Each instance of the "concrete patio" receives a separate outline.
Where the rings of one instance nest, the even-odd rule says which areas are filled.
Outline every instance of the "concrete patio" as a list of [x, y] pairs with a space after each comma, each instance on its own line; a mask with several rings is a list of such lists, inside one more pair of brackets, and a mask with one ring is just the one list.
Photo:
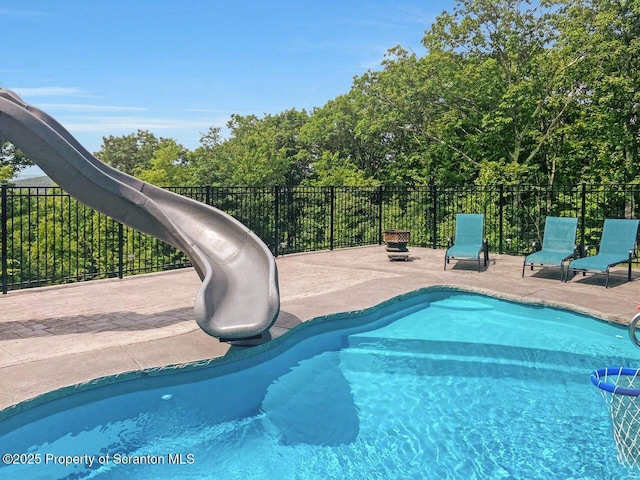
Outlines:
[[[192, 306], [200, 281], [192, 268], [163, 273], [17, 291], [0, 296], [0, 410], [59, 388], [90, 382], [101, 377], [200, 361], [227, 355], [231, 347], [204, 333], [193, 320]], [[410, 248], [410, 261], [389, 261], [383, 246], [366, 247], [283, 256], [277, 259], [281, 293], [281, 312], [270, 333], [276, 337], [298, 324], [318, 316], [370, 307], [395, 296], [427, 286], [448, 285], [516, 300], [568, 307], [614, 322], [628, 323], [640, 302], [640, 282], [636, 273], [632, 282], [626, 282], [626, 267], [615, 268], [609, 289], [604, 289], [604, 275], [577, 276], [565, 284], [561, 283], [559, 269], [537, 269], [521, 278], [522, 258], [505, 255], [491, 255], [488, 267], [479, 273], [475, 262], [453, 262], [443, 271], [444, 251], [424, 248]]]

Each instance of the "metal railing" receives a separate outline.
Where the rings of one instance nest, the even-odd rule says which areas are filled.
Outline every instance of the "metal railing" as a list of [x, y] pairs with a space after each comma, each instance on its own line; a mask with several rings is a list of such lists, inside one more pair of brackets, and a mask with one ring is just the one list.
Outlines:
[[[640, 199], [640, 185], [581, 185], [574, 186], [416, 186], [400, 188], [366, 187], [177, 187], [169, 190], [203, 202], [229, 213], [253, 230], [269, 247], [274, 255], [378, 244], [382, 243], [384, 229], [402, 229], [411, 230], [411, 245], [443, 249], [454, 233], [456, 213], [485, 213], [485, 232], [491, 252], [520, 255], [530, 252], [532, 241], [542, 242], [545, 216], [578, 216], [578, 241], [584, 254], [598, 246], [604, 218], [638, 218], [637, 206]], [[59, 188], [28, 188], [3, 185], [0, 189], [1, 197], [0, 216], [2, 291], [28, 287], [153, 272], [190, 266], [188, 258], [173, 247], [121, 224], [79, 203]]]

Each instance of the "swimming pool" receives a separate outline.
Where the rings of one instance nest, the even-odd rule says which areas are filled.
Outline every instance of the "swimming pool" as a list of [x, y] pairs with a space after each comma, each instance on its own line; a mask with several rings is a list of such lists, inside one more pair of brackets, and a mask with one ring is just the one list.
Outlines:
[[566, 311], [515, 303], [449, 289], [425, 289], [364, 312], [324, 318], [302, 325], [274, 342], [274, 347], [248, 350], [240, 360], [209, 367], [118, 382], [57, 399], [0, 422], [0, 453], [19, 454], [7, 459], [18, 464], [0, 466], [0, 478], [134, 478], [289, 479], [364, 478], [491, 479], [620, 479], [628, 473], [618, 464], [606, 407], [589, 379], [592, 369], [610, 365], [640, 366], [640, 351], [628, 340], [625, 328]]

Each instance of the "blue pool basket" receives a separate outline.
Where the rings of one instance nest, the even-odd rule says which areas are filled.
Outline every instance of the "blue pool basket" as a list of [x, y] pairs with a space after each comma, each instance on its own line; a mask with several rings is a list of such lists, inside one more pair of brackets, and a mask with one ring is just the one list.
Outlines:
[[[591, 381], [599, 390], [608, 408], [612, 422], [614, 439], [618, 453], [617, 458], [620, 464], [630, 468], [634, 474], [640, 473], [640, 368], [620, 367], [606, 367], [594, 371], [591, 375]], [[634, 316], [629, 325], [629, 334], [631, 341], [639, 348], [640, 342], [636, 334], [636, 327], [640, 319], [640, 312]], [[640, 310], [640, 304], [637, 309]]]
[[609, 367], [596, 370], [591, 374], [591, 381], [600, 391], [604, 400], [608, 407], [612, 422], [614, 440], [616, 445], [618, 462], [636, 473], [640, 473], [640, 368], [618, 367]]

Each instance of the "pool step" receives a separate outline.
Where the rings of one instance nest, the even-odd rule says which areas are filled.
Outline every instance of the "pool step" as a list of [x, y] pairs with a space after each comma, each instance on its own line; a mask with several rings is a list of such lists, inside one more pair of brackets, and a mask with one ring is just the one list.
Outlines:
[[345, 374], [373, 374], [379, 376], [384, 376], [441, 377], [496, 378], [539, 379], [544, 376], [550, 382], [558, 381], [562, 383], [566, 377], [584, 374], [586, 379], [591, 366], [583, 368], [567, 365], [556, 365], [545, 363], [534, 364], [497, 358], [492, 359], [466, 356], [447, 356], [423, 354], [415, 356], [390, 354], [352, 349], [346, 349], [341, 352], [341, 367]]
[[535, 348], [526, 348], [492, 344], [412, 339], [387, 339], [360, 337], [351, 337], [349, 347], [343, 350], [343, 359], [352, 356], [356, 358], [369, 357], [370, 361], [364, 358], [359, 360], [364, 367], [417, 370], [422, 371], [450, 364], [464, 366], [463, 370], [476, 369], [485, 369], [487, 365], [495, 365], [504, 370], [508, 365], [519, 369], [548, 369], [560, 371], [580, 371], [589, 372], [601, 364], [632, 364], [633, 360], [612, 356], [581, 354]]

